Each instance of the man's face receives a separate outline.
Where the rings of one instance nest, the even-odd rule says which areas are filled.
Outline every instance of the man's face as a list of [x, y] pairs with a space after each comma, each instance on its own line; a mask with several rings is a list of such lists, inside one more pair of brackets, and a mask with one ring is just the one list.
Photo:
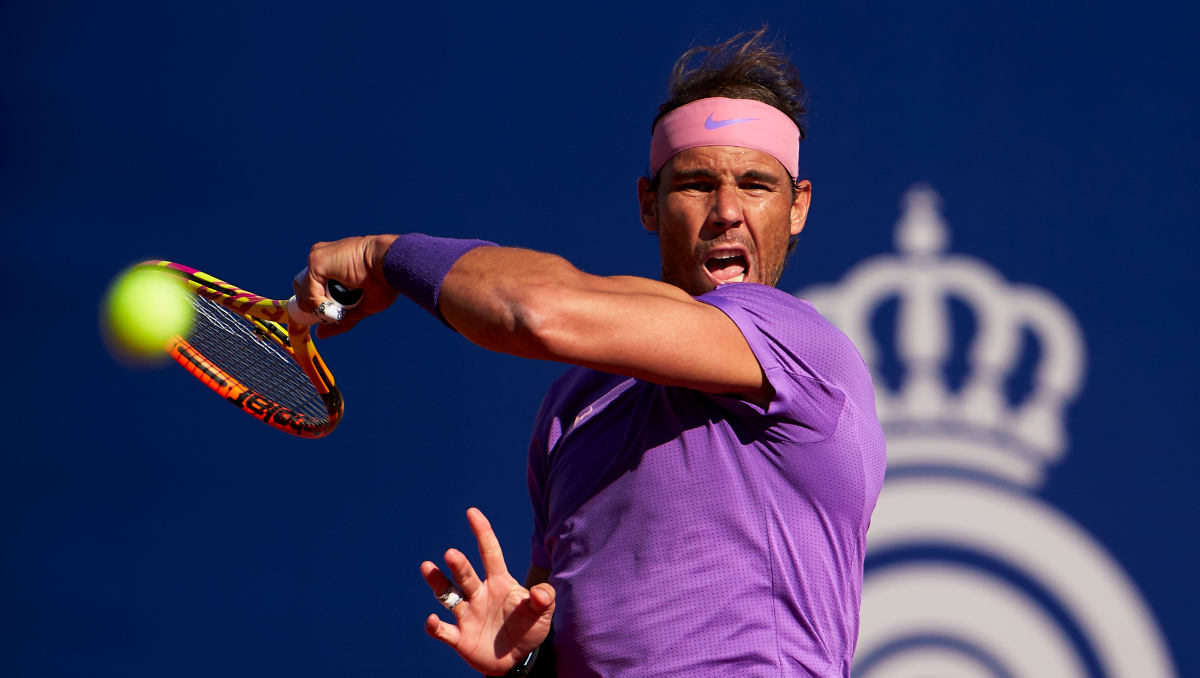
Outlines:
[[677, 154], [662, 167], [658, 190], [651, 190], [648, 179], [638, 181], [643, 225], [659, 237], [663, 281], [673, 284], [693, 295], [703, 294], [726, 282], [755, 282], [774, 286], [783, 270], [789, 239], [803, 229], [812, 188], [808, 181], [799, 182], [794, 198], [787, 172], [775, 158], [765, 152], [732, 146], [715, 146], [690, 149]]

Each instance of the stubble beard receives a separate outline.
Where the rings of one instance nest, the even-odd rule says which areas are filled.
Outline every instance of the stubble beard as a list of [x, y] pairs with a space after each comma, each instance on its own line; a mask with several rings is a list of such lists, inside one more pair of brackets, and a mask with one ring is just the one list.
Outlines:
[[696, 297], [711, 290], [707, 288], [711, 282], [704, 269], [703, 260], [706, 253], [714, 249], [731, 246], [740, 246], [746, 253], [747, 264], [753, 266], [752, 271], [756, 280], [750, 281], [772, 286], [776, 286], [787, 263], [787, 239], [777, 246], [781, 254], [769, 262], [760, 256], [757, 247], [752, 239], [729, 238], [723, 235], [716, 238], [700, 241], [694, 246], [691, 258], [681, 266], [665, 250], [661, 252], [661, 280], [680, 288]]

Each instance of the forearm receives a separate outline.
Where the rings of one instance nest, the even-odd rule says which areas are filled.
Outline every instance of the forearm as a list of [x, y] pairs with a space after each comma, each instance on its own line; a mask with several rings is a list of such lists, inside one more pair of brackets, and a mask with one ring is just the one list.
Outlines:
[[[387, 278], [392, 285], [434, 313], [469, 340], [485, 348], [522, 357], [564, 362], [668, 385], [684, 386], [712, 393], [737, 393], [760, 397], [766, 392], [766, 382], [757, 361], [737, 327], [718, 309], [698, 301], [677, 287], [648, 279], [625, 276], [603, 277], [584, 273], [559, 256], [527, 250], [492, 246], [463, 245], [470, 242], [402, 235], [387, 252]], [[410, 290], [401, 284], [408, 279], [420, 281]]]
[[[572, 332], [595, 337], [596, 325], [611, 321], [621, 311], [620, 306], [635, 303], [635, 296], [646, 295], [678, 301], [692, 301], [682, 290], [660, 282], [627, 276], [609, 278], [585, 274], [560, 256], [524, 249], [481, 245], [493, 243], [431, 238], [424, 236], [402, 236], [384, 257], [388, 281], [405, 295], [438, 316], [471, 341], [489, 349], [525, 357], [571, 361]], [[404, 251], [411, 246], [418, 251]]]
[[[580, 296], [611, 287], [604, 278], [583, 273], [566, 260], [556, 255], [514, 248], [480, 248], [467, 253], [451, 269], [443, 282], [439, 308], [448, 323], [473, 342], [487, 348], [528, 358], [570, 360], [572, 356], [553, 341], [564, 327], [582, 320], [573, 313], [580, 310]], [[591, 311], [600, 311], [599, 307], [592, 306]]]
[[566, 260], [555, 255], [520, 249], [498, 247], [473, 249], [457, 261], [443, 281], [439, 309], [448, 323], [471, 341], [487, 348], [526, 357], [541, 357], [537, 337], [544, 311], [538, 299], [566, 287], [565, 279], [578, 272]]

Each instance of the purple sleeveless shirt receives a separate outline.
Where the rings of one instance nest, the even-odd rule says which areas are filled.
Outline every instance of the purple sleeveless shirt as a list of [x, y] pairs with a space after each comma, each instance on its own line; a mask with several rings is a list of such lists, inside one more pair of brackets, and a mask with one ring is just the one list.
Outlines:
[[884, 475], [885, 447], [868, 370], [852, 343], [805, 302], [773, 287], [733, 282], [697, 298], [724, 311], [742, 331], [776, 393], [765, 409], [733, 397], [716, 396], [575, 367], [551, 387], [540, 409], [530, 449], [528, 476], [534, 516], [531, 562], [551, 571], [550, 583], [556, 588], [555, 641], [559, 677], [739, 676], [847, 678], [857, 637], [866, 532]]

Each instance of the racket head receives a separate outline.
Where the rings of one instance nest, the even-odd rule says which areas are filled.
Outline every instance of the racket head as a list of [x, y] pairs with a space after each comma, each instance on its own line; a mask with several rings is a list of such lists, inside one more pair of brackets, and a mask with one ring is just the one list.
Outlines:
[[285, 433], [306, 438], [324, 437], [335, 428], [344, 413], [344, 402], [331, 373], [312, 343], [308, 326], [285, 325], [288, 321], [287, 302], [258, 296], [198, 270], [173, 262], [155, 260], [141, 263], [136, 268], [156, 271], [179, 279], [195, 311], [195, 321], [187, 336], [173, 336], [164, 347], [167, 353], [187, 371], [224, 399], [248, 414]]

